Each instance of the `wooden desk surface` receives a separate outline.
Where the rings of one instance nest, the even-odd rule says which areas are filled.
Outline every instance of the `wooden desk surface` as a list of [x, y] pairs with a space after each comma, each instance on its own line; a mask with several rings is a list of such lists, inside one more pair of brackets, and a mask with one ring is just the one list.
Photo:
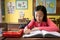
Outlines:
[[60, 40], [60, 38], [7, 38], [4, 40]]

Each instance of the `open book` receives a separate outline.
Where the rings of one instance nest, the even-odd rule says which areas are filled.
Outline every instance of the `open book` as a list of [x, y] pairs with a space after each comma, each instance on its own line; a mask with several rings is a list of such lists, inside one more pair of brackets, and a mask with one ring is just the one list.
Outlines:
[[28, 38], [35, 38], [46, 37], [60, 37], [60, 33], [56, 32], [49, 32], [44, 30], [40, 31], [41, 30], [36, 30], [31, 32], [29, 33], [31, 34], [24, 34], [23, 37]]

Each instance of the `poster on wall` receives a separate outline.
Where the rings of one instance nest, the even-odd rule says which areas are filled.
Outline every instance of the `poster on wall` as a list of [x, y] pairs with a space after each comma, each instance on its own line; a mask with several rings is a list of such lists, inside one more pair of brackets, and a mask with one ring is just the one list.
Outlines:
[[56, 0], [36, 0], [36, 6], [40, 5], [44, 5], [46, 7], [48, 15], [49, 14], [56, 14]]
[[16, 8], [19, 9], [27, 9], [28, 7], [28, 0], [16, 0]]
[[15, 9], [15, 3], [13, 2], [8, 2], [7, 5], [7, 10], [9, 14], [12, 13], [14, 13]]

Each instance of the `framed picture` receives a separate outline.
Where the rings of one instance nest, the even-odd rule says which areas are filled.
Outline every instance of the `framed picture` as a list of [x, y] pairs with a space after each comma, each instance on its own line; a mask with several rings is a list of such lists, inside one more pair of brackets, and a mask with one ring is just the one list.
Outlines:
[[7, 5], [7, 10], [9, 14], [12, 13], [10, 14], [14, 13], [15, 9], [15, 3], [13, 2], [8, 2]]
[[34, 3], [35, 7], [39, 5], [41, 5], [45, 6], [47, 10], [47, 14], [56, 14], [56, 0], [34, 0]]
[[28, 8], [28, 0], [16, 0], [16, 8], [19, 9], [23, 10]]

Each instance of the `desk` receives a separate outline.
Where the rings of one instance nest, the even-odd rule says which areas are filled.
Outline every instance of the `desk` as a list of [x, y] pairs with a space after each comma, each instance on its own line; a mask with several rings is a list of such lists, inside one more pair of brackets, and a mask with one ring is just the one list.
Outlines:
[[[27, 23], [8, 23], [7, 23], [7, 30], [9, 31], [13, 29], [20, 29], [23, 25], [24, 28]], [[20, 25], [22, 24], [22, 26]]]
[[60, 40], [60, 38], [5, 38], [7, 39], [3, 39], [6, 40]]
[[[24, 22], [22, 23], [0, 23], [0, 28], [4, 28], [5, 29], [2, 31], [6, 31], [10, 29], [19, 29], [20, 25], [21, 24], [26, 25], [28, 23]], [[25, 27], [25, 26], [24, 25], [24, 27]]]

